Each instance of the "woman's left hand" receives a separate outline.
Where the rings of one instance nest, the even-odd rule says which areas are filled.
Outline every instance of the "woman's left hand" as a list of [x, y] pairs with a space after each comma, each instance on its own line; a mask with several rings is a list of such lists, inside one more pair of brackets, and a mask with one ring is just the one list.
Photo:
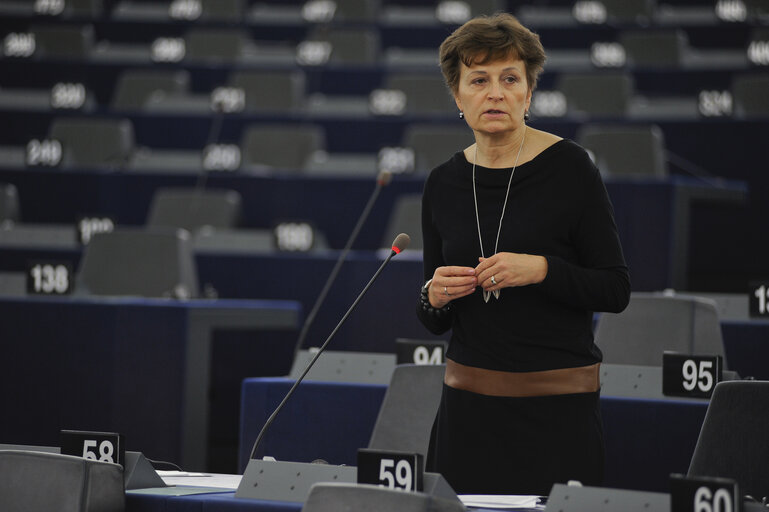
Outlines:
[[542, 256], [516, 253], [502, 252], [488, 258], [479, 258], [480, 263], [476, 268], [477, 283], [486, 291], [493, 291], [508, 287], [523, 286], [542, 282], [546, 278], [548, 267], [547, 260]]

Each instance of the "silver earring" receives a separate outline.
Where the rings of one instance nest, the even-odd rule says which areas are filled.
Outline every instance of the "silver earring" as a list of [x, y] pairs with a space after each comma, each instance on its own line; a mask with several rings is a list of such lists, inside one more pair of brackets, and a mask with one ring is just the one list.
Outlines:
[[528, 121], [530, 118], [530, 114], [528, 110], [524, 112], [524, 121]]
[[459, 118], [462, 119], [464, 118], [464, 114], [463, 111], [459, 111]]

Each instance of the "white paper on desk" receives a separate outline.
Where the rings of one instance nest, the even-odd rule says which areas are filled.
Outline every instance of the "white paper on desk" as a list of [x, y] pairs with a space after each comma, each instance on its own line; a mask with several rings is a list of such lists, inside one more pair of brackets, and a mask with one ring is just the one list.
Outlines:
[[464, 506], [480, 508], [500, 508], [504, 509], [517, 508], [533, 508], [537, 506], [539, 501], [540, 496], [536, 495], [458, 495]]
[[238, 488], [243, 475], [234, 475], [210, 473], [198, 473], [171, 471], [158, 471], [158, 473], [167, 485], [178, 486], [200, 486], [210, 488], [217, 488], [229, 490], [234, 490]]

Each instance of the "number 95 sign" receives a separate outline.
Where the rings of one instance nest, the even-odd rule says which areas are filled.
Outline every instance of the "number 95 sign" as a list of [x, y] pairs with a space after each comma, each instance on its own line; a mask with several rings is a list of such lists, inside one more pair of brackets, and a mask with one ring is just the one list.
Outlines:
[[697, 356], [681, 354], [666, 351], [663, 355], [663, 394], [670, 396], [709, 398], [712, 394], [716, 384], [722, 379], [722, 356]]

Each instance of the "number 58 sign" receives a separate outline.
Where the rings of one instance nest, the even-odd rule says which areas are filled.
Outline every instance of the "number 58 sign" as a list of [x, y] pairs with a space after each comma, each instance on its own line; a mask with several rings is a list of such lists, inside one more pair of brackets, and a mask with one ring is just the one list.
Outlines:
[[61, 454], [70, 455], [81, 457], [85, 459], [119, 464], [123, 465], [125, 457], [125, 450], [122, 435], [116, 433], [96, 432], [91, 432], [68, 430], [61, 430], [60, 437]]

